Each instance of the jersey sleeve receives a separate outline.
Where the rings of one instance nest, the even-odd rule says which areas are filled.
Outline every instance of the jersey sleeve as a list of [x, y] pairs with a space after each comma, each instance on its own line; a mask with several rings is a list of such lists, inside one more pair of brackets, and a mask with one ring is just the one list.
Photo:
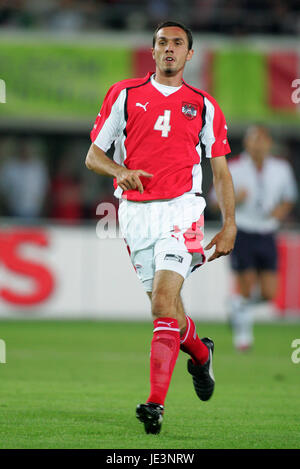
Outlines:
[[212, 158], [225, 155], [231, 152], [227, 137], [227, 127], [224, 115], [217, 102], [211, 97], [204, 97], [204, 120], [202, 129], [200, 135], [201, 142], [205, 150], [205, 157]]
[[124, 113], [124, 106], [126, 95], [126, 90], [117, 88], [114, 84], [109, 90], [104, 100], [99, 113], [97, 116], [94, 126], [90, 134], [91, 141], [105, 152], [107, 152], [113, 143], [121, 134], [126, 124]]

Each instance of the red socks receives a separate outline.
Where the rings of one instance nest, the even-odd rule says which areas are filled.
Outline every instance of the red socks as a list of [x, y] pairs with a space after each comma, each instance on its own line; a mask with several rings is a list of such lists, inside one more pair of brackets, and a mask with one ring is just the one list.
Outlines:
[[196, 328], [194, 323], [192, 319], [186, 315], [187, 324], [186, 331], [180, 339], [180, 349], [191, 356], [192, 360], [195, 364], [199, 364], [203, 365], [207, 361], [209, 357], [209, 352], [207, 347], [199, 338], [196, 332]]
[[180, 332], [177, 320], [173, 318], [161, 318], [154, 320], [154, 326], [153, 337], [151, 345], [150, 366], [150, 381], [151, 387], [149, 397], [146, 402], [150, 402], [164, 405], [165, 398], [167, 393], [174, 368], [179, 353], [180, 343]]
[[199, 338], [196, 332], [195, 324], [189, 316], [186, 316], [187, 322], [186, 330], [181, 338], [177, 320], [173, 318], [159, 318], [154, 321], [154, 326], [153, 337], [151, 345], [150, 366], [150, 394], [146, 402], [150, 402], [163, 405], [165, 400], [176, 361], [179, 353], [179, 349], [190, 355], [195, 364], [203, 364], [208, 360], [209, 354], [208, 348]]

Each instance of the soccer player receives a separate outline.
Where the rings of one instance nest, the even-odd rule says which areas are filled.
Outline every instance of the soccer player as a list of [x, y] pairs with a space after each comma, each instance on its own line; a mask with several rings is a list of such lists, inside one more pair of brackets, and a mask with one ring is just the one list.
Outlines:
[[253, 305], [261, 300], [268, 301], [274, 299], [277, 289], [277, 254], [275, 237], [281, 221], [285, 219], [292, 209], [297, 196], [297, 187], [292, 170], [288, 162], [271, 155], [272, 141], [271, 136], [266, 127], [259, 125], [252, 125], [247, 129], [244, 140], [244, 151], [235, 158], [231, 159], [229, 166], [232, 175], [236, 198], [236, 220], [238, 231], [235, 246], [230, 257], [233, 271], [235, 276], [237, 291], [232, 297], [230, 303], [230, 318], [233, 334], [233, 343], [236, 349], [240, 351], [248, 350], [253, 344]]
[[[107, 93], [91, 134], [92, 143], [86, 159], [87, 167], [99, 174], [114, 177], [115, 195], [122, 200], [119, 209], [119, 222], [136, 272], [150, 298], [154, 325], [150, 359], [150, 393], [146, 402], [137, 406], [136, 413], [139, 420], [143, 422], [147, 433], [160, 433], [165, 399], [178, 354], [180, 349], [190, 355], [188, 370], [192, 377], [196, 393], [201, 400], [208, 400], [212, 395], [215, 383], [212, 368], [213, 341], [208, 338], [199, 339], [193, 320], [185, 313], [180, 294], [185, 278], [206, 261], [201, 242], [203, 238], [203, 215], [205, 201], [201, 194], [201, 157], [210, 158], [215, 186], [223, 217], [223, 228], [211, 241], [205, 249], [216, 247], [208, 262], [230, 253], [233, 248], [236, 233], [233, 186], [225, 155], [230, 152], [225, 119], [217, 103], [210, 95], [187, 84], [183, 79], [184, 66], [193, 56], [191, 31], [183, 25], [175, 22], [166, 22], [159, 25], [154, 33], [152, 53], [155, 64], [155, 73], [149, 73], [145, 78], [129, 79], [114, 84]], [[114, 141], [115, 146], [114, 161], [107, 157], [106, 153]]]

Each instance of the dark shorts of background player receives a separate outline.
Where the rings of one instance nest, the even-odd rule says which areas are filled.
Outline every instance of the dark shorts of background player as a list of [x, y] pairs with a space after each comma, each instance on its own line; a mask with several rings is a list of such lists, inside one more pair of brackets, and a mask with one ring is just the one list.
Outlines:
[[234, 249], [230, 255], [232, 269], [237, 272], [242, 272], [246, 270], [267, 271], [277, 271], [277, 250], [275, 237], [274, 233], [263, 234], [257, 233], [249, 233], [239, 230], [238, 230]]

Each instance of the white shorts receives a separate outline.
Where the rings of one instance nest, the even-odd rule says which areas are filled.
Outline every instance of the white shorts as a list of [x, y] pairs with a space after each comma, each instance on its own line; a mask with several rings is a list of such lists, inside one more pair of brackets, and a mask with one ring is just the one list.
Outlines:
[[185, 278], [205, 262], [205, 257], [202, 245], [204, 234], [204, 219], [203, 212], [206, 204], [203, 197], [192, 194], [185, 194], [174, 199], [145, 202], [135, 202], [124, 200], [120, 203], [119, 214], [120, 228], [124, 237], [132, 263], [139, 278], [142, 282], [146, 291], [151, 291], [155, 272], [159, 270], [171, 270], [177, 272]]

